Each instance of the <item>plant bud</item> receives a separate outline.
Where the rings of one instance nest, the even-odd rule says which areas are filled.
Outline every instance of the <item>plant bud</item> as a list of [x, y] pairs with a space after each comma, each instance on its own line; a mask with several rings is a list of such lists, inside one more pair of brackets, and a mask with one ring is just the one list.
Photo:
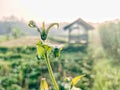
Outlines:
[[54, 53], [54, 57], [59, 57], [60, 55], [60, 49], [56, 47], [55, 49], [54, 47], [53, 55]]
[[33, 28], [37, 27], [36, 26], [35, 22], [31, 20], [31, 22], [30, 20], [28, 26], [29, 24], [29, 27]]
[[47, 38], [47, 34], [44, 30], [41, 34], [41, 38], [42, 40], [46, 40]]

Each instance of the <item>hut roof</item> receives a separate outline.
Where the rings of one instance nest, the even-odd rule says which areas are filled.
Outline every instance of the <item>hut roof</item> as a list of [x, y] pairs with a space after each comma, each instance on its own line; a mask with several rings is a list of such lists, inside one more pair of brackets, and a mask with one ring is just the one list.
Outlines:
[[75, 24], [81, 25], [87, 30], [91, 30], [95, 28], [80, 18], [78, 18], [78, 19], [71, 23], [65, 26], [64, 25], [64, 30], [66, 30], [70, 28]]

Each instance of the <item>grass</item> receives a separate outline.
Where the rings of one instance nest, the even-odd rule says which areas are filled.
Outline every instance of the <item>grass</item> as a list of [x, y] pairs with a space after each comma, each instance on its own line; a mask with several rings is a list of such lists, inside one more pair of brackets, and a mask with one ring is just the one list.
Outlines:
[[6, 41], [8, 39], [4, 36], [0, 36], [0, 43]]
[[119, 70], [120, 66], [118, 67], [112, 65], [113, 61], [114, 60], [103, 59], [101, 60], [97, 60], [97, 62], [95, 66], [94, 67], [95, 78], [94, 81], [95, 79], [94, 83], [93, 88], [92, 90], [120, 90], [120, 84], [119, 86], [120, 82], [120, 76], [119, 78], [120, 74], [120, 68]]

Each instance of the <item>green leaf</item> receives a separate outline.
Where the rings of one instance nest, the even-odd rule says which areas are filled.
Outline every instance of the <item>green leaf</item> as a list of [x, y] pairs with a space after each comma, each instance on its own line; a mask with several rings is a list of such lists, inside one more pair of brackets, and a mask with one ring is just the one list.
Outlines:
[[43, 45], [44, 48], [49, 55], [53, 49], [54, 48], [48, 45]]
[[40, 90], [48, 90], [48, 84], [45, 78], [42, 78], [41, 81], [40, 86]]
[[71, 82], [70, 89], [72, 89], [72, 87], [76, 85], [81, 78], [85, 76], [86, 75], [81, 75], [74, 77]]
[[44, 53], [45, 55], [45, 51], [43, 47], [41, 46], [43, 45], [37, 44], [37, 54], [39, 58], [44, 58], [45, 57]]
[[58, 28], [59, 28], [59, 24], [57, 23], [54, 23], [50, 24], [50, 25], [46, 30], [47, 34], [51, 28], [56, 25], [57, 27]]
[[37, 27], [34, 21], [32, 20], [30, 20], [28, 26], [32, 28], [33, 28]]
[[39, 41], [36, 42], [36, 45], [38, 45], [42, 46], [43, 42], [39, 40]]
[[63, 48], [59, 48], [60, 52]]

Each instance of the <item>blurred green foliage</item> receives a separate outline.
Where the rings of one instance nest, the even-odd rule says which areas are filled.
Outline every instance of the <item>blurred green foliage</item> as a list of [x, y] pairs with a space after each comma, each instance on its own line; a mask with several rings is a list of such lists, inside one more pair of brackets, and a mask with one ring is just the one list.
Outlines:
[[119, 62], [120, 56], [120, 22], [115, 23], [111, 22], [110, 23], [102, 24], [99, 28], [101, 41], [104, 49], [108, 55], [109, 56], [111, 57], [109, 58], [113, 58], [118, 60]]
[[[50, 83], [51, 81], [48, 74], [48, 70], [46, 66], [46, 64], [43, 60], [42, 62], [35, 57], [36, 55], [36, 48], [34, 47], [30, 47], [30, 46], [28, 47], [10, 47], [12, 48], [4, 47], [0, 47], [0, 57], [1, 61], [0, 66], [0, 90], [1, 88], [4, 90], [22, 90], [26, 88], [28, 85], [29, 90], [38, 90], [40, 81], [40, 78], [47, 78], [48, 83], [51, 85], [48, 86], [53, 86]], [[92, 75], [93, 61], [91, 55], [90, 56], [87, 50], [87, 47], [82, 46], [72, 45], [73, 46], [66, 45], [62, 51], [60, 57], [53, 60], [53, 57], [49, 57], [51, 58], [50, 61], [53, 68], [54, 73], [59, 85], [60, 89], [61, 90], [66, 90], [65, 87], [65, 83], [63, 83], [64, 78], [67, 77], [74, 77], [81, 74], [85, 74], [86, 75], [76, 86], [82, 89], [83, 90], [88, 90], [92, 87], [93, 81]], [[54, 87], [50, 87], [52, 88]]]
[[97, 62], [96, 65], [95, 65], [93, 70], [95, 74], [94, 84], [92, 90], [120, 90], [120, 70], [118, 66], [119, 65], [114, 65], [112, 64], [113, 62], [112, 58], [111, 60], [105, 59], [100, 60], [102, 59], [95, 61]]

